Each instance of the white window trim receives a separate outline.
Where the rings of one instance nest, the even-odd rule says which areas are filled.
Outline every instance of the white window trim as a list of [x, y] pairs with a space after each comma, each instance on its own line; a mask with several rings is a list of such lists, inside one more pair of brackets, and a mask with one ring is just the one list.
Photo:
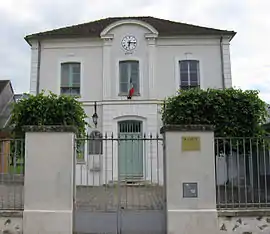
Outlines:
[[59, 59], [58, 64], [58, 79], [57, 90], [58, 90], [56, 94], [60, 95], [61, 85], [61, 64], [64, 63], [80, 63], [80, 99], [78, 100], [81, 100], [84, 95], [83, 85], [83, 81], [84, 67], [83, 59], [78, 57], [74, 57], [70, 58], [63, 58]]
[[144, 70], [142, 59], [138, 57], [128, 56], [126, 57], [124, 57], [116, 59], [116, 66], [115, 64], [116, 70], [116, 96], [122, 99], [128, 99], [124, 96], [119, 96], [120, 90], [119, 83], [120, 85], [119, 75], [120, 77], [120, 71], [119, 73], [120, 68], [119, 63], [122, 61], [138, 61], [139, 63], [139, 88], [140, 90], [139, 95], [134, 96], [135, 98], [138, 97], [143, 97], [144, 92], [142, 83], [144, 79], [143, 78], [143, 68]]
[[200, 88], [203, 89], [204, 89], [204, 81], [203, 72], [202, 59], [199, 57], [194, 56], [193, 54], [189, 54], [187, 59], [187, 57], [185, 55], [181, 56], [175, 58], [175, 87], [176, 93], [180, 88], [180, 67], [179, 62], [183, 60], [195, 60], [199, 61], [199, 80]]

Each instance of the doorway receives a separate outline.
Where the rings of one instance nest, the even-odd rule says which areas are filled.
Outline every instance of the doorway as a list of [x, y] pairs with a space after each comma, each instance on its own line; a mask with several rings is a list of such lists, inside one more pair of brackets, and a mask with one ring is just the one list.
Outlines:
[[119, 175], [122, 180], [134, 180], [139, 179], [143, 177], [143, 152], [142, 121], [130, 120], [118, 122], [119, 142], [118, 149], [119, 171]]

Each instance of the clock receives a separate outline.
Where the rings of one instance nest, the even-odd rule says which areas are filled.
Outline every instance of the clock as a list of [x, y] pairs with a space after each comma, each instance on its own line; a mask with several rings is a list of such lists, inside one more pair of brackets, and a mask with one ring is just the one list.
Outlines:
[[137, 39], [133, 36], [125, 36], [122, 40], [121, 44], [123, 48], [127, 51], [132, 51], [136, 48], [137, 44]]

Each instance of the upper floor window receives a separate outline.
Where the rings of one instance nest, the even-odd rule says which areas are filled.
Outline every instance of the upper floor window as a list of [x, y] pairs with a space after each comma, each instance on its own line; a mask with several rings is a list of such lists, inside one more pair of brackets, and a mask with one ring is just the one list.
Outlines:
[[139, 95], [140, 92], [139, 87], [139, 61], [120, 61], [119, 64], [119, 94], [122, 95], [128, 95], [131, 88], [133, 87], [134, 89], [134, 95]]
[[61, 94], [74, 95], [80, 95], [80, 81], [81, 71], [81, 67], [80, 63], [74, 62], [70, 63], [62, 63], [61, 66], [61, 88], [60, 92]]
[[184, 60], [179, 62], [180, 66], [180, 88], [183, 89], [196, 88], [200, 87], [199, 65], [199, 61], [195, 60]]

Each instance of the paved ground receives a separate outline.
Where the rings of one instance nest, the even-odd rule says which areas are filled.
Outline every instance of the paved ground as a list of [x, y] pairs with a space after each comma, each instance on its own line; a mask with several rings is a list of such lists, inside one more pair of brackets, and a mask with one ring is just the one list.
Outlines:
[[77, 187], [77, 208], [82, 209], [104, 211], [114, 211], [118, 209], [133, 210], [161, 210], [163, 207], [163, 187], [159, 186], [137, 186], [131, 185], [129, 186], [115, 186], [107, 187], [103, 186], [95, 187]]
[[[103, 186], [96, 187], [84, 186], [77, 187], [76, 198], [76, 204], [78, 209], [81, 209], [93, 211], [114, 211], [118, 209], [137, 210], [161, 210], [163, 207], [163, 187], [159, 186], [134, 186], [113, 186], [109, 187]], [[0, 183], [0, 209], [23, 209], [23, 185], [19, 183], [10, 185]]]

